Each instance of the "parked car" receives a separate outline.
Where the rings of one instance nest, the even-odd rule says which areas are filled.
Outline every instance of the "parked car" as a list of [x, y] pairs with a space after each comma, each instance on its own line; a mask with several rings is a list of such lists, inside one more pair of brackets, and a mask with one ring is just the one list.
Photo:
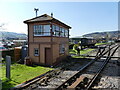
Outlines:
[[89, 38], [91, 37], [87, 38], [81, 38], [81, 45], [84, 46], [89, 46], [87, 47], [91, 46], [94, 46], [96, 44], [96, 40], [93, 38]]
[[95, 39], [91, 37], [87, 38], [81, 38], [81, 49], [85, 48], [86, 47], [94, 47], [96, 43], [96, 39]]
[[2, 51], [9, 50], [3, 46], [0, 46], [0, 51]]

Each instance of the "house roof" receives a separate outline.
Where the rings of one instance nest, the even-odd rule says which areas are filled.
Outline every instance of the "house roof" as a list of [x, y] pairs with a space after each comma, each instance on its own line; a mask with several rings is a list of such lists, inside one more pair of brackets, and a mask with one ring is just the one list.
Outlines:
[[26, 20], [26, 21], [23, 22], [27, 24], [30, 23], [36, 22], [49, 21], [55, 21], [63, 25], [69, 27], [67, 28], [71, 28], [71, 27], [56, 19], [46, 14], [40, 16], [38, 16], [34, 18]]

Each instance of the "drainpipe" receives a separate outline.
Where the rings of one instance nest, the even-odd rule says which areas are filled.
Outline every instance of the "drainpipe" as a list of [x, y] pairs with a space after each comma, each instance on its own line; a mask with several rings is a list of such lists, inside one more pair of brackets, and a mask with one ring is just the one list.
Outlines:
[[51, 55], [52, 54], [51, 58], [52, 60], [52, 65], [53, 63], [53, 37], [52, 30], [53, 32], [52, 27], [52, 23], [50, 21], [50, 26], [51, 38], [51, 53], [52, 51]]

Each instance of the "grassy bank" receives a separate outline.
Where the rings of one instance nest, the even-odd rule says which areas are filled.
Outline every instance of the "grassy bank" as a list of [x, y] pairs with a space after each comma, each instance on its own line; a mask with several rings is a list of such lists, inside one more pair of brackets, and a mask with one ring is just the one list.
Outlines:
[[2, 68], [1, 67], [0, 69], [2, 69], [2, 74], [1, 73], [0, 78], [2, 78], [2, 88], [7, 90], [7, 88], [13, 87], [21, 83], [33, 78], [46, 72], [50, 70], [52, 70], [52, 68], [48, 68], [39, 66], [35, 66], [33, 67], [20, 64], [12, 64], [11, 67], [11, 80], [9, 80], [5, 77], [6, 73], [6, 71], [5, 73], [6, 68], [3, 64]]
[[[77, 52], [77, 50], [70, 49], [69, 52], [71, 54], [73, 54], [73, 56], [71, 57], [76, 58], [81, 58], [83, 56], [76, 56]], [[86, 54], [91, 51], [95, 49], [83, 49], [85, 50], [80, 50], [80, 55]]]

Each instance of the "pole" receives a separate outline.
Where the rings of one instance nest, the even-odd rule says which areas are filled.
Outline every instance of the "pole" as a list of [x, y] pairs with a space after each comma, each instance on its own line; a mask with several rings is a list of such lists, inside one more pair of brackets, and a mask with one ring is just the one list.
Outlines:
[[37, 16], [37, 9], [36, 11], [36, 18]]
[[11, 57], [10, 56], [6, 56], [6, 76], [9, 80], [10, 78], [10, 69], [11, 61]]
[[36, 18], [37, 16], [37, 11], [39, 11], [39, 9], [38, 8], [34, 8], [34, 9], [36, 13]]

